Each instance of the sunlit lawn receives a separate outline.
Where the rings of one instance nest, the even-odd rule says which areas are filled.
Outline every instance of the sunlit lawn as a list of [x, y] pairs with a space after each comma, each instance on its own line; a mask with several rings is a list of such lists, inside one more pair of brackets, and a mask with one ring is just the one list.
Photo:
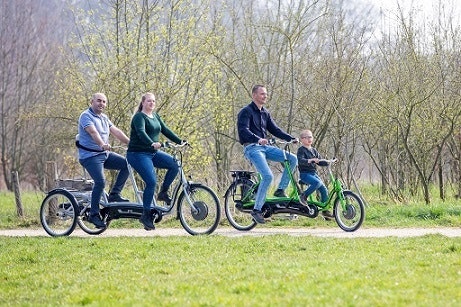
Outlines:
[[202, 237], [185, 236], [177, 237], [112, 238], [102, 237], [80, 238], [75, 237], [55, 238], [48, 237], [0, 238], [0, 305], [9, 306], [63, 305], [128, 306], [161, 305], [188, 306], [459, 306], [461, 302], [461, 238], [448, 238], [438, 235], [412, 238], [344, 239], [276, 235], [263, 237], [244, 237], [232, 238], [214, 235]]

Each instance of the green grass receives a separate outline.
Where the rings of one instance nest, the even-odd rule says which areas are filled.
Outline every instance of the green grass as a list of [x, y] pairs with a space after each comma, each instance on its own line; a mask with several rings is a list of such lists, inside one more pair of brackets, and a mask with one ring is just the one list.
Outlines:
[[145, 305], [188, 306], [456, 306], [461, 304], [461, 238], [451, 238], [435, 235], [414, 238], [344, 239], [308, 237], [275, 236], [230, 238], [215, 236], [200, 237], [105, 238], [101, 237], [83, 238], [68, 237], [64, 238], [39, 237], [19, 238], [2, 238], [0, 242], [0, 304], [9, 306], [42, 305], [140, 306]]
[[[439, 235], [404, 238], [362, 238], [344, 239], [277, 235], [258, 237], [241, 237], [233, 238], [214, 235], [199, 237], [188, 236], [170, 237], [99, 237], [81, 238], [72, 236], [63, 238], [39, 237], [0, 237], [0, 306], [135, 306], [154, 305], [177, 306], [461, 306], [461, 237], [450, 238]], [[461, 206], [459, 202], [440, 202], [427, 205], [415, 202], [401, 205], [370, 198], [365, 221], [362, 227], [461, 227]], [[0, 228], [41, 228], [38, 213], [44, 193], [23, 193], [24, 218], [17, 218], [13, 194], [2, 192], [0, 196]], [[338, 227], [335, 223], [301, 217], [292, 221], [277, 215], [267, 227]], [[109, 227], [140, 227], [139, 222], [132, 220], [118, 220]], [[161, 222], [163, 227], [181, 227], [179, 222], [171, 218]], [[227, 226], [224, 216], [220, 227]]]

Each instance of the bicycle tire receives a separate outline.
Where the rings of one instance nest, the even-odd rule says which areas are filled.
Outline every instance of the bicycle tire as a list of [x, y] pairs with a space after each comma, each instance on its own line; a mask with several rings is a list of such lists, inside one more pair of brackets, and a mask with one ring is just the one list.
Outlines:
[[241, 207], [242, 204], [241, 199], [245, 196], [246, 192], [250, 190], [254, 183], [253, 181], [246, 178], [239, 178], [230, 185], [226, 192], [224, 197], [225, 201], [224, 205], [225, 209], [225, 213], [228, 221], [235, 229], [242, 231], [248, 231], [254, 228], [257, 224], [249, 213], [251, 212], [244, 212]]
[[362, 199], [358, 195], [351, 191], [345, 190], [343, 192], [344, 198], [346, 202], [346, 207], [343, 211], [339, 197], [336, 198], [334, 204], [334, 214], [335, 220], [339, 227], [343, 230], [347, 232], [352, 232], [357, 230], [362, 224], [364, 220], [365, 216], [365, 212], [364, 205]]
[[212, 234], [217, 227], [220, 221], [220, 203], [218, 198], [212, 189], [202, 184], [196, 183], [190, 185], [188, 191], [188, 197], [192, 200], [197, 210], [195, 212], [189, 204], [184, 192], [183, 190], [179, 196], [177, 206], [178, 214], [181, 224], [188, 233], [192, 235], [199, 235]]
[[43, 201], [40, 208], [40, 221], [43, 228], [50, 236], [57, 237], [70, 235], [74, 230], [77, 224], [77, 218], [78, 212], [77, 203], [74, 196], [69, 192], [63, 189], [57, 189], [49, 192]]
[[84, 206], [84, 207], [79, 205], [79, 212], [77, 220], [77, 223], [82, 230], [88, 234], [93, 235], [98, 235], [104, 232], [108, 228], [110, 221], [109, 221], [103, 217], [103, 220], [105, 220], [106, 226], [105, 228], [98, 228], [93, 224], [88, 221], [89, 216], [90, 212], [90, 206]]

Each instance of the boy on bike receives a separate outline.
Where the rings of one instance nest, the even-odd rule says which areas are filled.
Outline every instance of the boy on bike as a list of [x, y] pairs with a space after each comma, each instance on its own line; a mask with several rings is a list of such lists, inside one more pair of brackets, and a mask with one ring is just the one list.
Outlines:
[[[264, 205], [267, 191], [273, 179], [273, 175], [268, 164], [267, 160], [282, 162], [284, 161], [284, 154], [283, 150], [268, 144], [267, 133], [271, 133], [274, 136], [289, 141], [295, 139], [276, 125], [269, 112], [264, 106], [266, 104], [268, 96], [266, 87], [262, 85], [255, 85], [252, 90], [252, 102], [240, 110], [238, 114], [237, 125], [240, 143], [244, 146], [244, 156], [251, 162], [262, 177], [256, 195], [254, 208], [251, 214], [253, 218], [256, 222], [261, 224], [265, 223], [264, 217], [261, 210]], [[287, 197], [284, 191], [288, 186], [290, 178], [286, 170], [284, 170], [277, 190], [275, 191], [274, 196], [279, 197]], [[290, 165], [291, 171], [295, 169], [297, 162], [296, 156], [292, 154], [287, 154]]]
[[[298, 148], [297, 155], [300, 178], [303, 183], [308, 184], [308, 188], [304, 191], [300, 197], [302, 203], [307, 204], [307, 199], [314, 191], [318, 190], [320, 193], [320, 202], [325, 203], [328, 199], [328, 190], [319, 176], [318, 176], [316, 168], [317, 165], [326, 166], [326, 162], [322, 160], [322, 158], [316, 148], [312, 147], [313, 139], [313, 135], [311, 130], [303, 130], [300, 134], [300, 141], [302, 145]], [[327, 210], [322, 212], [322, 214], [327, 221], [335, 217]]]

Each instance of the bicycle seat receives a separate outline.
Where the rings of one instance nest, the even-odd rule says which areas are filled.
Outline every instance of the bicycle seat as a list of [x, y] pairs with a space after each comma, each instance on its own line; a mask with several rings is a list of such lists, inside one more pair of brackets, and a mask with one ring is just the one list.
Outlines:
[[230, 170], [231, 174], [232, 172], [232, 177], [243, 178], [251, 178], [251, 175], [255, 173], [254, 171], [240, 170]]

